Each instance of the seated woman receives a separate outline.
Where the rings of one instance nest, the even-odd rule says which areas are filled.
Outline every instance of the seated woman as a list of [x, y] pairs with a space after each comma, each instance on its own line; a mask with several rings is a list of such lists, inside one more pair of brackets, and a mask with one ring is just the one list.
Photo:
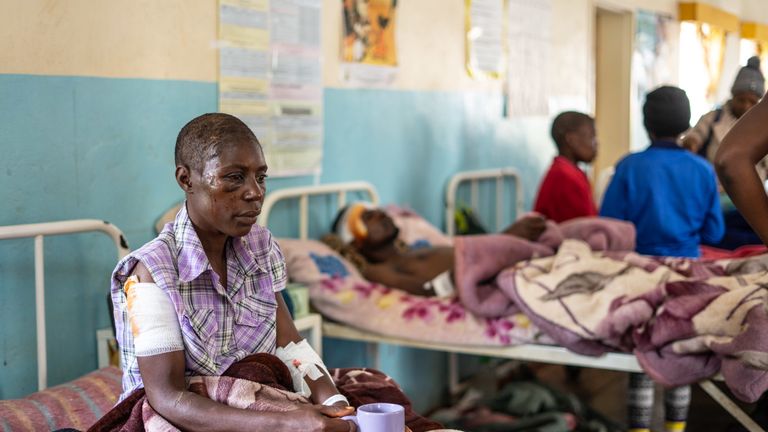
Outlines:
[[[123, 399], [143, 386], [149, 404], [158, 414], [182, 430], [195, 431], [300, 430], [348, 432], [355, 429], [354, 423], [339, 418], [354, 413], [345, 397], [339, 394], [320, 358], [299, 335], [279, 293], [286, 285], [285, 265], [280, 249], [267, 229], [255, 225], [264, 199], [267, 167], [259, 141], [243, 122], [228, 114], [205, 114], [189, 122], [179, 133], [175, 147], [176, 181], [185, 193], [186, 201], [171, 224], [167, 224], [159, 236], [122, 260], [113, 273], [111, 291], [114, 305], [117, 336], [123, 363]], [[246, 410], [225, 405], [191, 392], [186, 387], [185, 378], [194, 375], [221, 375], [233, 364], [254, 353], [277, 353], [291, 372], [295, 389], [319, 405], [305, 406], [289, 414]]]
[[[373, 282], [392, 287], [397, 287], [413, 295], [448, 297], [455, 293], [452, 273], [454, 266], [454, 248], [449, 246], [410, 249], [398, 239], [399, 231], [393, 220], [383, 210], [371, 207], [365, 203], [356, 203], [346, 207], [340, 211], [332, 227], [333, 235], [325, 237], [324, 241], [359, 266], [364, 277]], [[527, 216], [504, 230], [502, 233], [533, 241], [539, 238], [546, 228], [545, 220], [539, 216]]]

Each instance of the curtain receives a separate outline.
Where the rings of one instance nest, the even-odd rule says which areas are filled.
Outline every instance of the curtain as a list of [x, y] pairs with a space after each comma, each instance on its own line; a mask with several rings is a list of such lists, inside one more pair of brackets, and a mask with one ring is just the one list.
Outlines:
[[714, 104], [718, 87], [723, 70], [726, 39], [726, 32], [721, 28], [704, 23], [698, 23], [697, 28], [699, 39], [703, 49], [704, 55], [704, 62], [706, 66], [708, 78], [707, 94], [706, 95], [708, 100]]
[[764, 41], [756, 41], [757, 52], [756, 55], [758, 55], [761, 61], [761, 68], [764, 76], [768, 76], [768, 41]]

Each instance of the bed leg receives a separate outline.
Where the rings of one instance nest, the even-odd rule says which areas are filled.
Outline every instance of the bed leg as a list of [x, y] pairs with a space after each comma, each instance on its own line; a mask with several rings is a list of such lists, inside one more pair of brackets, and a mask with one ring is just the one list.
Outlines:
[[720, 405], [727, 411], [743, 426], [750, 432], [765, 432], [765, 430], [761, 427], [738, 406], [710, 380], [705, 380], [698, 383], [701, 388]]
[[379, 345], [377, 342], [368, 342], [366, 345], [366, 359], [371, 368], [381, 370], [380, 366]]
[[452, 398], [459, 395], [462, 389], [460, 382], [459, 361], [458, 354], [452, 352], [448, 354], [448, 372], [449, 376], [448, 379], [449, 387], [449, 391]]

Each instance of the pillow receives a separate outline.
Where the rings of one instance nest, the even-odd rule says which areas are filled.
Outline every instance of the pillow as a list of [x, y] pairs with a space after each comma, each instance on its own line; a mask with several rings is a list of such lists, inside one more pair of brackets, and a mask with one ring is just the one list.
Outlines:
[[309, 285], [326, 279], [351, 277], [364, 280], [357, 268], [332, 249], [320, 241], [281, 238], [277, 240], [286, 261], [288, 276], [291, 281]]
[[433, 225], [419, 215], [411, 211], [390, 204], [385, 210], [391, 218], [400, 231], [399, 238], [412, 247], [428, 247], [451, 246], [453, 242], [451, 238], [446, 235]]

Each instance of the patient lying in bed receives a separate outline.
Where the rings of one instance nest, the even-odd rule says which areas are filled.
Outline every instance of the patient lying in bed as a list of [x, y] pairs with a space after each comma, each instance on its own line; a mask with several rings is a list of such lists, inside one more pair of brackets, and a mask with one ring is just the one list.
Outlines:
[[[384, 211], [364, 203], [356, 203], [346, 207], [340, 211], [332, 227], [334, 234], [324, 239], [330, 246], [340, 251], [360, 267], [363, 275], [367, 279], [387, 286], [396, 287], [415, 295], [449, 297], [455, 294], [453, 275], [454, 263], [454, 248], [449, 246], [411, 248], [398, 239], [399, 230], [390, 216]], [[531, 241], [537, 240], [546, 228], [545, 220], [539, 216], [528, 216], [515, 223], [503, 231], [504, 234]]]

